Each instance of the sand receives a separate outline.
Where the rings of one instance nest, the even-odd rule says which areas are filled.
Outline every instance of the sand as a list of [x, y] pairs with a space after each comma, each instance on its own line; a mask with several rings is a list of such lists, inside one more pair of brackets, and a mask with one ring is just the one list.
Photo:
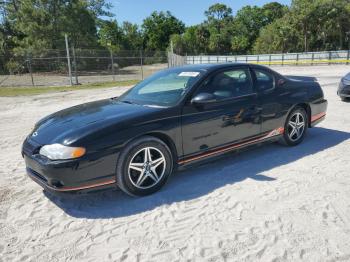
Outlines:
[[22, 142], [37, 120], [50, 113], [66, 107], [93, 100], [116, 96], [128, 88], [119, 88], [75, 91], [26, 97], [0, 98], [0, 261], [201, 261], [350, 261], [350, 103], [341, 102], [335, 94], [340, 77], [350, 70], [350, 66], [336, 66], [284, 67], [274, 67], [283, 74], [315, 76], [319, 79], [329, 103], [327, 118], [318, 127], [308, 130], [307, 136], [301, 145], [291, 148], [270, 144], [237, 154], [230, 154], [218, 161], [176, 173], [162, 190], [154, 195], [142, 198], [132, 198], [117, 190], [84, 195], [57, 196], [45, 192], [25, 174], [25, 166], [20, 153]]

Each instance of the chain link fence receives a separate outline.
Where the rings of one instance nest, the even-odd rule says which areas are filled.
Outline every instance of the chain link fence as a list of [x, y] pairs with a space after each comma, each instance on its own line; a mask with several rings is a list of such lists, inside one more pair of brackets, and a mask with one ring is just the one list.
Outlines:
[[22, 55], [8, 54], [5, 56], [0, 56], [0, 87], [28, 86], [60, 86], [91, 83], [96, 83], [118, 81], [141, 80], [159, 70], [168, 68], [168, 54], [164, 51], [154, 51], [126, 50], [113, 53], [107, 50], [103, 50], [70, 48], [69, 53], [65, 50], [44, 50], [39, 53]]
[[340, 51], [311, 52], [303, 53], [268, 54], [256, 55], [212, 55], [182, 56], [162, 51], [125, 50], [117, 52], [111, 52], [107, 50], [69, 48], [69, 52], [66, 50], [45, 50], [39, 53], [22, 55], [14, 54], [0, 55], [0, 87], [31, 86], [63, 86], [73, 84], [73, 85], [119, 81], [141, 80], [158, 71], [166, 68], [188, 64], [219, 63], [231, 62], [250, 63], [254, 63], [268, 65], [308, 65], [331, 64], [350, 64], [350, 50]]

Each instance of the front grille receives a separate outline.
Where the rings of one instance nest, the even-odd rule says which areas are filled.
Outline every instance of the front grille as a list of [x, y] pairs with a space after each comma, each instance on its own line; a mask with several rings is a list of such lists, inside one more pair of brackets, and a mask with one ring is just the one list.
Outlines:
[[31, 173], [29, 174], [39, 179], [45, 183], [49, 182], [48, 181], [46, 178], [37, 172], [31, 169], [32, 168], [27, 168], [28, 173]]
[[34, 141], [29, 138], [28, 138], [24, 141], [22, 149], [23, 153], [30, 156], [31, 155], [39, 153], [39, 149], [41, 145]]
[[346, 95], [350, 95], [350, 87], [349, 89], [345, 89], [344, 87], [343, 91], [342, 89], [340, 93]]

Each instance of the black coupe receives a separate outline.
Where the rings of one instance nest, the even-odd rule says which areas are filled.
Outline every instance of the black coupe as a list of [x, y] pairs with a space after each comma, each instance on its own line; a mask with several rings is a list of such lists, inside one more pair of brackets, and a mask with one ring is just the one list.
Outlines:
[[88, 191], [117, 185], [128, 194], [139, 196], [150, 194], [160, 189], [177, 168], [202, 161], [236, 149], [268, 141], [280, 141], [286, 145], [294, 146], [303, 141], [307, 129], [317, 124], [325, 118], [327, 106], [321, 87], [316, 81], [304, 81], [283, 76], [266, 67], [255, 65], [230, 63], [232, 64], [197, 65], [173, 68], [159, 72], [132, 88], [121, 96], [71, 107], [48, 116], [39, 121], [23, 143], [22, 154], [25, 160], [28, 175], [35, 181], [47, 189], [57, 191]]

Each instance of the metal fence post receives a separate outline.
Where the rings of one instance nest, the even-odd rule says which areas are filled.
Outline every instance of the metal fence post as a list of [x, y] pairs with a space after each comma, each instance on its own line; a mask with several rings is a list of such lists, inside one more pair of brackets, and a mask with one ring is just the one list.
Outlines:
[[144, 78], [143, 67], [143, 53], [141, 49], [140, 52], [140, 56], [141, 70], [141, 80], [145, 79]]
[[332, 56], [331, 51], [329, 51], [328, 58], [328, 65], [332, 64], [331, 63]]
[[311, 65], [315, 64], [314, 63], [314, 53], [312, 53]]
[[282, 66], [284, 66], [284, 53], [282, 53]]
[[296, 65], [300, 64], [298, 63], [299, 61], [299, 54], [297, 54], [296, 59]]
[[28, 67], [31, 78], [32, 86], [35, 86], [34, 81], [32, 69], [32, 59], [31, 55], [28, 55], [27, 59]]
[[115, 74], [114, 61], [113, 52], [114, 51], [110, 50], [111, 65], [111, 69], [112, 73], [113, 81], [115, 81]]
[[259, 64], [259, 59], [260, 61], [259, 56], [259, 55], [257, 55], [257, 64]]
[[74, 45], [73, 45], [72, 49], [73, 57], [74, 70], [75, 78], [75, 84], [77, 85], [79, 84], [78, 79], [77, 68], [76, 57]]
[[271, 58], [272, 58], [270, 53], [269, 58], [269, 66], [271, 66]]
[[200, 56], [200, 64], [202, 64], [202, 56]]
[[348, 65], [349, 64], [350, 54], [350, 50], [348, 50], [347, 53], [347, 60], [346, 64]]
[[68, 42], [68, 38], [67, 34], [65, 34], [65, 38], [66, 50], [67, 55], [68, 71], [70, 84], [72, 87], [73, 83], [72, 80], [71, 65], [70, 58], [69, 49]]

